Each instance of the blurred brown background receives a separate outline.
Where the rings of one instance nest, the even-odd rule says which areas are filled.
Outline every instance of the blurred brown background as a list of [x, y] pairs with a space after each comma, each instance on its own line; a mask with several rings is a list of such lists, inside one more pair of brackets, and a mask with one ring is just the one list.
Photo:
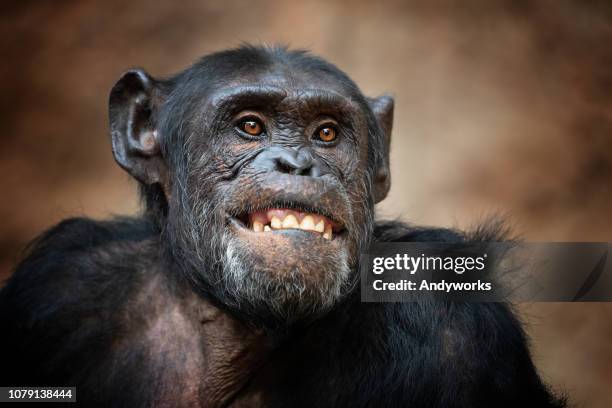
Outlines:
[[[528, 240], [574, 241], [611, 241], [612, 221], [612, 3], [603, 1], [414, 1], [406, 2], [344, 1], [260, 2], [233, 0], [219, 2], [189, 1], [176, 2], [87, 0], [83, 1], [2, 2], [1, 28], [0, 171], [2, 182], [0, 208], [0, 279], [7, 278], [22, 246], [42, 230], [70, 215], [101, 217], [138, 211], [134, 184], [112, 161], [108, 137], [106, 102], [109, 89], [124, 69], [140, 65], [154, 75], [165, 75], [184, 68], [202, 54], [238, 44], [243, 41], [287, 44], [309, 48], [346, 70], [368, 95], [391, 91], [396, 97], [396, 122], [393, 138], [393, 190], [379, 210], [384, 216], [398, 216], [415, 223], [468, 227], [491, 213], [507, 214], [518, 233]], [[612, 407], [612, 304], [534, 304], [521, 306], [533, 340], [536, 363], [548, 382], [567, 391], [577, 406]]]

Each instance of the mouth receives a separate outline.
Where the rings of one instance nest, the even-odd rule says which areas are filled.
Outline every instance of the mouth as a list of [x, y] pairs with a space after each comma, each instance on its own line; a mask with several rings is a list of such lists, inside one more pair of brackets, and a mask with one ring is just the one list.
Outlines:
[[240, 215], [232, 218], [236, 222], [242, 227], [248, 229], [253, 232], [264, 234], [288, 230], [301, 231], [315, 235], [327, 240], [332, 240], [344, 232], [342, 225], [327, 216], [315, 211], [304, 211], [300, 209], [287, 207], [274, 207], [268, 209], [258, 210]]
[[348, 232], [346, 225], [351, 218], [347, 199], [338, 183], [326, 178], [314, 179], [276, 173], [272, 172], [261, 178], [245, 180], [237, 185], [229, 196], [225, 210], [227, 220], [236, 232], [240, 231], [243, 238], [251, 241], [252, 246], [267, 243], [273, 245], [291, 245], [297, 248], [303, 245], [316, 245], [317, 241], [322, 242], [344, 242]]

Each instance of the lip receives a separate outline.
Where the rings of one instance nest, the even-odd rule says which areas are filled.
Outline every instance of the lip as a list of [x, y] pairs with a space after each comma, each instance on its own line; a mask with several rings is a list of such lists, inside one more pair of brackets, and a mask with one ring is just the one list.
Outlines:
[[[264, 211], [275, 208], [290, 209], [324, 216], [333, 223], [335, 234], [343, 235], [346, 231], [350, 213], [348, 205], [348, 199], [335, 179], [325, 177], [315, 178], [291, 175], [277, 172], [272, 172], [258, 177], [245, 178], [236, 180], [230, 194], [228, 194], [224, 203], [226, 218], [233, 221], [242, 228], [249, 229], [245, 222], [248, 215], [259, 211]], [[277, 232], [291, 230], [277, 230]]]

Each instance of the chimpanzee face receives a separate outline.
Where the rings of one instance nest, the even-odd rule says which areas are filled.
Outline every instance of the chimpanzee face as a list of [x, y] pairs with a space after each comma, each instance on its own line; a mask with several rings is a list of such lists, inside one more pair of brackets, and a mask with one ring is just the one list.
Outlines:
[[[386, 118], [390, 122], [392, 103], [390, 98], [367, 101], [350, 80], [330, 65], [319, 60], [292, 61], [288, 52], [282, 61], [253, 56], [211, 57], [176, 77], [168, 84], [157, 86], [159, 95], [148, 91], [145, 125], [136, 137], [142, 147], [140, 155], [152, 158], [154, 163], [138, 162], [147, 181], [157, 183], [162, 187], [167, 208], [163, 222], [164, 237], [177, 261], [197, 285], [227, 305], [252, 314], [289, 322], [327, 309], [340, 299], [355, 283], [357, 258], [369, 243], [374, 203], [388, 188], [387, 145], [373, 143], [373, 138], [386, 139], [382, 133], [391, 125], [376, 122], [376, 103], [384, 105]], [[116, 154], [125, 137], [117, 134], [114, 145]], [[139, 82], [154, 82], [139, 71]], [[155, 99], [163, 100], [158, 107], [150, 107]], [[134, 174], [134, 164], [128, 168]]]

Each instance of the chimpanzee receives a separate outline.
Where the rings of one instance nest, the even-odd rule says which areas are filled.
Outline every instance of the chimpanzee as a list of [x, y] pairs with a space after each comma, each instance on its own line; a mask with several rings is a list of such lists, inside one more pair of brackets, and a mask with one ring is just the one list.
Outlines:
[[471, 233], [447, 229], [419, 228], [396, 222], [374, 222], [374, 205], [384, 199], [390, 187], [389, 150], [394, 104], [392, 97], [366, 98], [348, 76], [333, 65], [303, 50], [246, 45], [206, 56], [186, 70], [166, 79], [156, 79], [139, 69], [126, 72], [111, 90], [109, 104], [112, 149], [117, 162], [138, 181], [144, 205], [143, 216], [102, 221], [80, 218], [65, 220], [36, 239], [0, 294], [1, 386], [76, 386], [77, 401], [87, 406], [323, 407], [557, 407], [565, 404], [542, 383], [532, 362], [523, 329], [508, 304], [451, 302], [442, 299], [408, 303], [361, 303], [358, 289], [358, 260], [372, 242], [418, 241], [458, 243], [501, 239], [495, 228], [482, 227]]

